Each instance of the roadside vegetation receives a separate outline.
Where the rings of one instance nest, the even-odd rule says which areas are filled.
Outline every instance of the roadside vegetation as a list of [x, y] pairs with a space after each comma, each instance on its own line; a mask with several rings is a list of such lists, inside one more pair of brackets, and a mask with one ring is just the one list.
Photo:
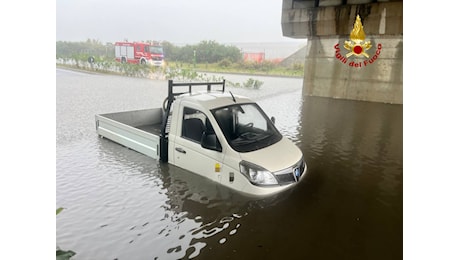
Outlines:
[[[165, 41], [161, 43], [163, 47], [165, 55], [165, 66], [161, 67], [156, 67], [138, 64], [120, 63], [115, 61], [114, 49], [114, 45], [110, 43], [104, 44], [96, 40], [89, 39], [85, 42], [66, 42], [60, 41], [56, 42], [56, 66], [78, 69], [103, 73], [115, 74], [136, 77], [142, 77], [160, 79], [191, 80], [216, 80], [205, 73], [226, 73], [256, 75], [280, 76], [299, 77], [303, 76], [303, 64], [284, 65], [280, 62], [268, 61], [257, 62], [253, 61], [244, 61], [242, 51], [234, 46], [220, 44], [214, 41], [203, 41], [194, 45], [177, 46], [169, 42]], [[258, 89], [264, 83], [250, 78], [247, 82], [239, 83], [227, 82], [236, 87], [242, 87]]]
[[[70, 250], [63, 250], [56, 246], [56, 260], [67, 260], [69, 259], [76, 254], [74, 251]], [[56, 210], [56, 216], [62, 212], [65, 209], [61, 207], [57, 209]]]

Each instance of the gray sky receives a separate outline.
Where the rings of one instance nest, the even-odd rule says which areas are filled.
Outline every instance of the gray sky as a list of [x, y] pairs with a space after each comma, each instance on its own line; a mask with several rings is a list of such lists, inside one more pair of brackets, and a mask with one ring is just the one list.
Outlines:
[[214, 40], [220, 43], [245, 42], [299, 42], [303, 41], [282, 36], [281, 22], [282, 0], [145, 0], [56, 0], [56, 41], [84, 41], [88, 39], [95, 39], [103, 42], [113, 42], [127, 39], [131, 41], [140, 40], [164, 40], [174, 43], [195, 43], [205, 40]]

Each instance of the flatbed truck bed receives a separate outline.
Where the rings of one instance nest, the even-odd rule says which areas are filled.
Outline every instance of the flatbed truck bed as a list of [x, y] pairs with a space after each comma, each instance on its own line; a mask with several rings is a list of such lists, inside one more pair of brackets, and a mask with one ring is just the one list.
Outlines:
[[107, 138], [155, 159], [159, 159], [160, 136], [162, 129], [163, 110], [160, 108], [156, 108], [150, 109], [132, 111], [111, 113], [96, 115], [96, 127], [99, 135]]

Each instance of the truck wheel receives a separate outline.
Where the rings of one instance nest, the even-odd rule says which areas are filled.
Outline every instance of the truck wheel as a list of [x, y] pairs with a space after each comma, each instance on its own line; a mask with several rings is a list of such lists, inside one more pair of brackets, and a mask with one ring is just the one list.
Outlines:
[[146, 63], [146, 60], [145, 59], [141, 59], [140, 63], [143, 65], [147, 64]]
[[126, 58], [124, 57], [121, 58], [121, 63], [126, 63]]

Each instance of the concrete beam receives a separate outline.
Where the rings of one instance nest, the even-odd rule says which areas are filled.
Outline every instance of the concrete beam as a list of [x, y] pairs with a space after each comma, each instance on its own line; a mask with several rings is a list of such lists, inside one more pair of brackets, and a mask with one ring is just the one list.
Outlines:
[[[306, 4], [294, 4], [298, 1], [286, 0], [283, 7], [281, 20], [283, 35], [287, 37], [296, 38], [308, 38], [312, 36], [333, 36], [337, 35], [342, 36], [349, 35], [355, 21], [356, 15], [360, 15], [363, 24], [367, 35], [402, 35], [403, 31], [403, 18], [402, 1], [396, 2], [381, 2], [365, 4], [331, 6], [305, 7], [303, 6], [311, 6], [311, 1], [302, 1]], [[361, 2], [359, 1], [346, 0], [349, 2]], [[293, 8], [295, 7], [303, 7], [301, 8]]]
[[[386, 37], [373, 38], [369, 38], [374, 46], [367, 51], [369, 58], [348, 58], [346, 63], [341, 62], [336, 56], [336, 45], [342, 49], [341, 53], [344, 57], [346, 52], [342, 47], [345, 40], [349, 40], [348, 38], [336, 37], [315, 37], [308, 40], [306, 54], [304, 69], [304, 76], [303, 91], [304, 95], [336, 98], [388, 103], [399, 104], [403, 104], [403, 43], [402, 36], [384, 36]], [[376, 60], [371, 63], [368, 62], [377, 51], [377, 44], [381, 44], [381, 50]], [[359, 64], [360, 67], [350, 66], [351, 62], [354, 64]]]
[[[403, 102], [403, 18], [402, 1], [348, 0], [311, 0], [303, 1], [283, 0], [282, 27], [284, 36], [294, 38], [308, 38], [304, 69], [304, 95], [400, 104]], [[369, 57], [353, 55], [344, 58], [350, 51], [345, 48], [344, 41], [350, 41], [350, 35], [358, 14], [361, 20], [366, 37], [365, 41], [369, 41], [373, 46], [366, 51]], [[379, 57], [373, 59], [374, 54]]]

